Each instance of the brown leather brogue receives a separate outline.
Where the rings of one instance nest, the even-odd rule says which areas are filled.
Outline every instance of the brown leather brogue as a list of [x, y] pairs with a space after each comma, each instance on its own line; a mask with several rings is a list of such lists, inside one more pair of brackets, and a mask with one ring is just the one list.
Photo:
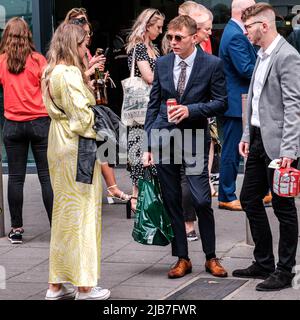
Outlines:
[[179, 259], [174, 267], [172, 267], [168, 273], [168, 277], [171, 278], [179, 278], [184, 276], [187, 274], [192, 272], [192, 264], [190, 260], [188, 260], [180, 258], [182, 259]]
[[241, 204], [239, 200], [233, 200], [235, 201], [227, 202], [219, 202], [219, 209], [223, 209], [233, 211], [243, 211], [242, 206], [241, 208]]
[[227, 271], [224, 268], [221, 264], [219, 258], [213, 258], [211, 259], [206, 261], [205, 266], [206, 271], [212, 274], [213, 276], [218, 277], [227, 277], [228, 275]]

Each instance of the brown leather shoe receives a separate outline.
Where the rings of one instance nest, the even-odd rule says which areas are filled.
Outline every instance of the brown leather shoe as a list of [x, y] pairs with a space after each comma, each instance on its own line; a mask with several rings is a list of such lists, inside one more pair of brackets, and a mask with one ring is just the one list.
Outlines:
[[264, 205], [268, 205], [271, 204], [272, 200], [272, 195], [270, 191], [263, 199], [263, 201]]
[[171, 278], [179, 278], [184, 276], [187, 274], [192, 272], [192, 264], [190, 260], [188, 261], [185, 259], [178, 259], [178, 260], [175, 266], [171, 268], [169, 272], [168, 273], [168, 277]]
[[227, 272], [223, 267], [220, 262], [220, 259], [218, 258], [213, 258], [211, 259], [206, 261], [205, 265], [206, 271], [207, 272], [211, 273], [213, 276], [218, 277], [226, 277], [228, 276]]
[[223, 209], [233, 211], [243, 211], [242, 206], [241, 208], [241, 204], [239, 200], [233, 200], [235, 201], [227, 202], [219, 202], [219, 209]]

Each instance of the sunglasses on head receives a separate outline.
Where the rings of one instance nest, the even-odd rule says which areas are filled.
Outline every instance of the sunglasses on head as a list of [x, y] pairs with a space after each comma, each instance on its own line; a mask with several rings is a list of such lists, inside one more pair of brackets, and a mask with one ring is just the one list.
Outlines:
[[173, 39], [177, 42], [181, 42], [184, 39], [188, 37], [194, 35], [192, 34], [186, 36], [178, 35], [174, 35], [168, 34], [167, 33], [166, 38], [168, 41], [172, 41]]
[[161, 15], [161, 14], [159, 10], [155, 10], [150, 16], [147, 21], [146, 25], [148, 25], [148, 24], [151, 20], [157, 13], [157, 15]]
[[84, 8], [74, 8], [70, 11], [76, 13], [82, 12], [85, 13], [88, 11]]
[[77, 25], [84, 25], [88, 23], [85, 17], [80, 17], [82, 18], [74, 18], [70, 20], [70, 23]]

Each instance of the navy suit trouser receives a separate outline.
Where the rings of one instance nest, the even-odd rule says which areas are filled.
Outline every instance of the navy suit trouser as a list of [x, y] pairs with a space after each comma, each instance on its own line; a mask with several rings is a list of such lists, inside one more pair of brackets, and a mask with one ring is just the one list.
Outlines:
[[238, 147], [239, 143], [241, 139], [243, 130], [242, 125], [242, 118], [234, 117], [223, 117], [222, 120], [222, 128], [223, 140], [221, 156], [220, 172], [219, 187], [219, 201], [226, 202], [230, 202], [237, 199], [236, 193], [236, 180], [240, 161], [240, 157]]
[[[171, 222], [175, 237], [172, 242], [172, 255], [180, 257], [188, 257], [188, 247], [186, 235], [185, 224], [182, 206], [181, 172], [181, 164], [161, 164], [156, 164], [156, 165], [165, 207], [171, 219]], [[215, 223], [213, 214], [213, 210], [211, 206], [211, 195], [209, 183], [208, 166], [208, 152], [205, 152], [204, 163], [204, 168], [202, 172], [197, 175], [186, 175], [187, 181], [191, 192], [191, 196], [195, 210], [197, 215], [202, 246], [204, 252], [207, 260], [215, 257]]]

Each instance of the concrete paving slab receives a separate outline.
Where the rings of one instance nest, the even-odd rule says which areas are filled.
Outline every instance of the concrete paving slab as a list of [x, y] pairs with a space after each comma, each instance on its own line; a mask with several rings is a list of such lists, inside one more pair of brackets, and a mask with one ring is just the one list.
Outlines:
[[140, 286], [135, 286], [133, 290], [132, 286], [121, 285], [115, 288], [114, 288], [112, 292], [111, 299], [121, 299], [148, 300], [156, 300], [158, 296], [163, 296], [167, 295], [170, 291], [170, 288], [160, 287], [154, 286], [150, 287]]
[[104, 260], [107, 262], [127, 262], [139, 264], [147, 264], [151, 263], [154, 264], [167, 255], [166, 254], [165, 252], [151, 251], [139, 251], [127, 250], [123, 249], [123, 250], [117, 252]]
[[47, 288], [47, 284], [43, 283], [31, 283], [33, 282], [27, 283], [28, 282], [22, 283], [23, 282], [13, 283], [7, 282], [5, 290], [0, 290], [0, 300], [24, 300], [42, 291], [44, 291], [43, 299]]

